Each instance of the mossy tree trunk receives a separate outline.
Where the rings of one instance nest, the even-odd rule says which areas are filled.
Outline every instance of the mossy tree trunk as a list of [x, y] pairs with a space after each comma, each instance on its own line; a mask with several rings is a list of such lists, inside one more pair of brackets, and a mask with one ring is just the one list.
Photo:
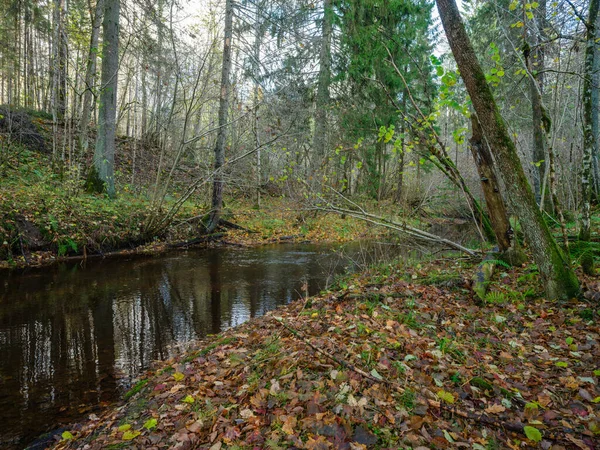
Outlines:
[[[591, 238], [591, 211], [592, 189], [592, 159], [596, 142], [596, 137], [594, 136], [593, 115], [593, 110], [595, 106], [592, 101], [593, 85], [594, 54], [596, 45], [596, 23], [599, 12], [600, 4], [600, 0], [590, 0], [588, 16], [586, 26], [587, 30], [586, 39], [586, 47], [584, 65], [583, 100], [583, 116], [584, 150], [582, 178], [583, 207], [582, 212], [580, 239], [583, 241], [589, 242]], [[582, 257], [581, 265], [586, 274], [594, 274], [594, 266], [593, 255], [589, 252], [585, 252]]]
[[494, 164], [492, 155], [484, 139], [482, 130], [475, 114], [471, 114], [472, 130], [472, 136], [468, 143], [479, 174], [482, 188], [484, 195], [492, 229], [493, 229], [501, 258], [514, 265], [522, 264], [524, 260], [524, 256], [518, 247], [510, 222], [506, 205], [500, 191], [500, 186], [494, 168]]
[[114, 159], [116, 144], [116, 129], [117, 95], [119, 60], [119, 26], [120, 0], [104, 0], [102, 63], [101, 83], [98, 118], [98, 130], [94, 158], [94, 170], [91, 170], [87, 181], [92, 177], [95, 170], [99, 179], [102, 181], [104, 190], [113, 199], [115, 195]]
[[[600, 151], [599, 147], [600, 139], [600, 46], [595, 44], [594, 49], [592, 76], [592, 82], [591, 101], [593, 106], [592, 111], [592, 130], [594, 138], [594, 143], [592, 159], [593, 185], [593, 195], [596, 202], [600, 202], [600, 166], [599, 155]], [[600, 39], [600, 14], [596, 16], [595, 28], [596, 40]]]
[[[547, 167], [549, 190], [549, 196], [542, 192], [542, 196], [536, 199], [541, 208], [549, 213], [554, 211], [559, 219], [565, 247], [568, 254], [568, 238], [565, 219], [557, 191], [555, 155], [551, 143], [551, 119], [543, 100], [543, 75], [538, 72], [543, 69], [543, 58], [535, 55], [539, 53], [543, 55], [541, 51], [531, 51], [524, 35], [524, 60], [530, 83], [534, 134], [534, 163], [543, 163], [544, 169], [541, 173], [546, 174]], [[535, 41], [536, 46], [540, 45]], [[545, 175], [540, 178], [544, 179]]]
[[565, 300], [579, 294], [579, 283], [567, 259], [555, 241], [538, 207], [532, 190], [526, 177], [514, 144], [496, 104], [490, 87], [487, 82], [464, 26], [455, 0], [436, 0], [439, 12], [447, 38], [484, 133], [496, 160], [498, 169], [506, 187], [507, 193], [515, 213], [520, 218], [535, 261], [538, 267], [548, 298]]
[[92, 31], [90, 39], [90, 44], [86, 66], [85, 83], [83, 97], [83, 102], [82, 111], [79, 123], [79, 143], [81, 151], [85, 153], [88, 149], [88, 129], [93, 105], [94, 93], [94, 86], [96, 78], [96, 70], [99, 38], [104, 6], [102, 0], [98, 0], [92, 13], [91, 9], [90, 12], [92, 23]]

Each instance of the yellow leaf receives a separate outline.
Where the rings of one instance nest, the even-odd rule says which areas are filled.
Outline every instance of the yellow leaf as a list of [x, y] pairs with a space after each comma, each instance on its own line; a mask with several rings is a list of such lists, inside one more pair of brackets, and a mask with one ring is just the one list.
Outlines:
[[453, 404], [455, 400], [453, 394], [449, 392], [443, 391], [445, 390], [439, 390], [437, 394], [438, 398], [449, 404]]
[[123, 433], [122, 439], [125, 440], [131, 440], [135, 438], [141, 434], [139, 431], [125, 431], [127, 432]]
[[63, 440], [70, 440], [74, 438], [74, 437], [71, 432], [68, 431], [64, 431], [61, 436]]
[[180, 372], [177, 372], [173, 374], [173, 378], [178, 382], [184, 379], [185, 377], [185, 375], [184, 374]]
[[195, 402], [195, 400], [191, 395], [187, 395], [182, 401], [184, 403], [186, 403], [191, 404]]

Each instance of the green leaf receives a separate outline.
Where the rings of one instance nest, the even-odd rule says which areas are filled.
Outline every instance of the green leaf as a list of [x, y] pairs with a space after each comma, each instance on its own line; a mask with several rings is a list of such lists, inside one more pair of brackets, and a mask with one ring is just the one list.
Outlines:
[[529, 402], [525, 404], [525, 408], [526, 410], [528, 409], [537, 411], [539, 406], [540, 405], [536, 402]]
[[131, 425], [129, 424], [125, 424], [118, 427], [118, 431], [123, 432], [127, 431], [131, 429]]
[[63, 440], [69, 440], [74, 439], [74, 437], [71, 432], [67, 431], [64, 431], [61, 436]]
[[145, 428], [148, 430], [150, 430], [156, 427], [157, 425], [157, 419], [153, 418], [151, 418], [146, 421], [143, 426]]
[[535, 442], [540, 442], [542, 439], [542, 435], [540, 431], [536, 428], [531, 426], [524, 426], [523, 430], [528, 439], [529, 439]]
[[449, 431], [443, 430], [444, 437], [445, 437], [448, 442], [452, 443], [456, 442], [455, 441], [448, 432]]
[[133, 431], [127, 431], [124, 433], [123, 434], [122, 439], [125, 440], [131, 440], [135, 438], [141, 434], [139, 431], [135, 431], [135, 430]]
[[374, 368], [370, 373], [373, 377], [380, 381], [384, 379], [383, 378]]
[[195, 402], [195, 400], [191, 395], [187, 395], [182, 401], [184, 403], [186, 403], [191, 404]]
[[600, 369], [596, 370], [594, 370], [593, 373], [595, 376], [600, 376]]
[[572, 337], [568, 337], [567, 339], [566, 337], [566, 341], [567, 345], [569, 345], [573, 344], [574, 340]]
[[568, 363], [560, 361], [559, 361], [555, 363], [556, 366], [561, 368], [565, 368], [568, 367]]
[[443, 391], [445, 390], [439, 390], [437, 394], [438, 398], [443, 401], [449, 404], [453, 404], [455, 400], [453, 395], [449, 392]]
[[591, 401], [594, 403], [600, 403], [600, 396], [595, 398]]

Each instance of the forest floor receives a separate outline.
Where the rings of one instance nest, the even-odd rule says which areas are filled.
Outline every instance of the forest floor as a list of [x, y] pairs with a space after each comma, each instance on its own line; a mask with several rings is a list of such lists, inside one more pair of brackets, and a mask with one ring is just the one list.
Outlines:
[[188, 449], [409, 449], [448, 448], [493, 449], [597, 449], [600, 439], [600, 335], [597, 285], [584, 278], [586, 296], [560, 305], [544, 300], [535, 267], [499, 268], [486, 301], [478, 301], [469, 286], [476, 264], [457, 257], [413, 265], [399, 263], [382, 265], [364, 273], [340, 277], [335, 289], [315, 297], [303, 299], [199, 343], [196, 350], [166, 361], [146, 373], [125, 397], [123, 403], [57, 436], [56, 449], [156, 449], [165, 448]]
[[[192, 201], [185, 202], [168, 228], [158, 236], [149, 236], [145, 230], [152, 204], [150, 197], [124, 189], [114, 201], [100, 195], [90, 195], [82, 191], [80, 182], [68, 181], [70, 174], [59, 175], [51, 171], [45, 155], [32, 152], [22, 152], [17, 166], [9, 168], [0, 178], [0, 268], [42, 265], [76, 257], [86, 257], [136, 253], [154, 254], [166, 251], [201, 236], [200, 222], [207, 209], [206, 205]], [[228, 199], [224, 217], [243, 229], [226, 229], [217, 241], [206, 240], [212, 245], [256, 245], [279, 242], [343, 242], [380, 236], [382, 231], [360, 220], [341, 217], [335, 214], [319, 214], [302, 210], [302, 206], [290, 199], [278, 196], [265, 198], [263, 209], [254, 209], [249, 200]], [[165, 201], [162, 210], [168, 210], [176, 200], [176, 196], [169, 196]]]

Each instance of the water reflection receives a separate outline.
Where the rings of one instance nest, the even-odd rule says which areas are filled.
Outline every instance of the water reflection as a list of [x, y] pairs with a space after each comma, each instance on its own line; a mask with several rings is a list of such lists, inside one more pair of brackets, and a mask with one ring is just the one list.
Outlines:
[[83, 267], [79, 264], [0, 274], [0, 448], [22, 448], [23, 443], [58, 424], [73, 420], [89, 412], [90, 408], [115, 399], [121, 385], [137, 375], [155, 360], [170, 357], [174, 344], [183, 344], [236, 325], [298, 297], [306, 280], [310, 295], [325, 287], [328, 279], [343, 268], [343, 263], [327, 248], [306, 245], [261, 247], [256, 249], [227, 249], [192, 251], [155, 258], [113, 259], [92, 262]]

